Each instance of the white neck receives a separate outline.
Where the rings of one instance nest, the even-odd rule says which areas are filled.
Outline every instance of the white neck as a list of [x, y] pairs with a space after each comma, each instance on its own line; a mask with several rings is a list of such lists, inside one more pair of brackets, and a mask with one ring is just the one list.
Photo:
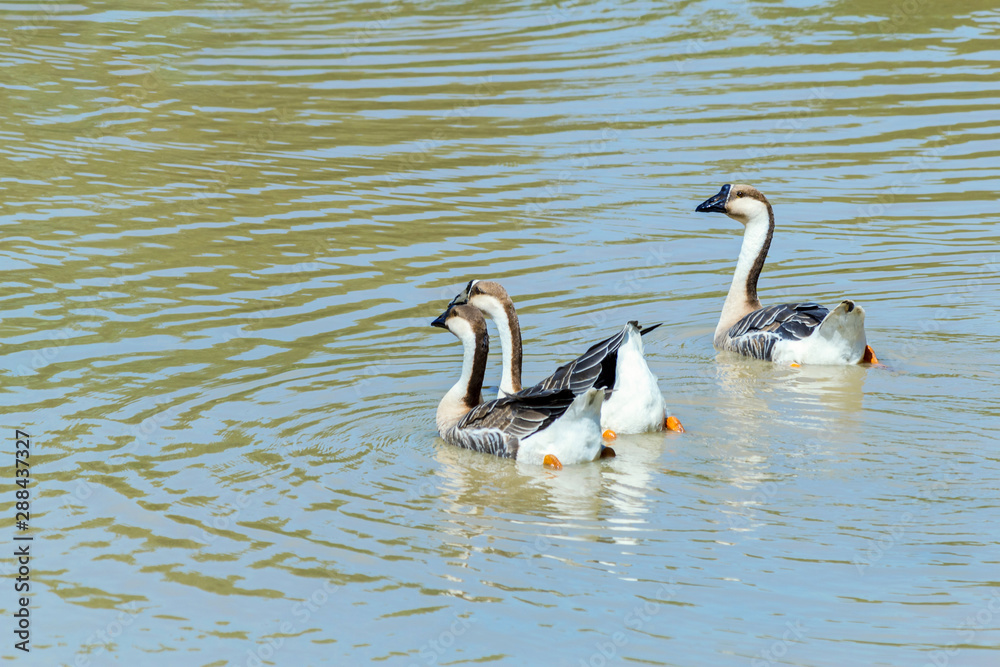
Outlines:
[[[730, 288], [725, 301], [715, 335], [717, 340], [744, 316], [761, 307], [756, 294], [756, 284], [760, 269], [758, 259], [762, 253], [766, 256], [772, 232], [770, 218], [766, 208], [762, 207], [760, 211], [750, 218], [746, 225], [741, 249]], [[748, 285], [752, 282], [753, 291], [748, 291]], [[755, 270], [757, 275], [750, 276]]]
[[500, 340], [502, 357], [502, 372], [498, 397], [515, 394], [521, 387], [521, 372], [520, 363], [515, 364], [514, 355], [520, 353], [520, 343], [515, 348], [513, 327], [517, 328], [517, 337], [520, 341], [519, 323], [510, 321], [504, 306], [495, 296], [479, 295], [474, 298], [474, 305], [482, 310], [494, 322], [497, 327]]
[[[440, 402], [437, 411], [436, 419], [438, 431], [442, 433], [455, 425], [473, 406], [466, 405], [465, 399], [468, 392], [475, 364], [476, 346], [475, 336], [470, 327], [457, 333], [463, 344], [463, 364], [460, 378], [445, 395]], [[476, 403], [482, 402], [481, 395]]]

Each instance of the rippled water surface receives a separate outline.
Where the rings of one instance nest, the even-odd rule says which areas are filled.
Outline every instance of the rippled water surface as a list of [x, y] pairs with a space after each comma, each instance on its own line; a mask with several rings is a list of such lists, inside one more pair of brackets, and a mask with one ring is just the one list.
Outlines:
[[[1000, 459], [1000, 245], [1000, 14], [993, 3], [867, 2], [241, 2], [0, 4], [1, 397], [10, 452], [17, 426], [32, 434], [32, 653], [12, 649], [12, 559], [4, 556], [3, 656], [38, 665], [291, 665], [525, 663], [571, 665], [996, 665], [1000, 660]], [[429, 322], [471, 278], [499, 278], [518, 304], [526, 342], [525, 379], [537, 379], [630, 319], [666, 323], [645, 341], [649, 362], [687, 432], [619, 438], [617, 458], [554, 472], [450, 448], [434, 432], [435, 404], [459, 374], [460, 346]], [[866, 308], [869, 340], [887, 368], [788, 368], [716, 355], [710, 340], [741, 242], [737, 222], [692, 210], [726, 182], [758, 185], [776, 206], [777, 230], [760, 288], [762, 301], [855, 299]], [[15, 486], [7, 483], [2, 500], [12, 546]], [[496, 340], [487, 385], [500, 378]]]

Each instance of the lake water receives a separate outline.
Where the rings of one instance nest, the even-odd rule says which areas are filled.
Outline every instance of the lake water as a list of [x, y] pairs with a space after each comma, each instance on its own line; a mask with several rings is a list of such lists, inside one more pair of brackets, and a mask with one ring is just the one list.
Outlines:
[[[14, 560], [4, 557], [3, 656], [38, 665], [452, 665], [472, 663], [587, 665], [996, 665], [1000, 660], [1000, 319], [1000, 67], [1000, 15], [994, 3], [867, 2], [275, 2], [247, 0], [186, 9], [166, 3], [0, 4], [2, 200], [0, 396], [11, 452], [17, 427], [31, 434], [32, 653], [13, 650]], [[618, 438], [616, 458], [554, 472], [450, 448], [434, 432], [435, 404], [459, 374], [460, 346], [430, 322], [471, 278], [498, 278], [518, 305], [526, 343], [525, 380], [535, 381], [630, 320], [666, 324], [645, 340], [649, 362], [686, 432]], [[778, 228], [759, 287], [762, 302], [855, 299], [866, 308], [869, 340], [886, 368], [781, 367], [716, 354], [710, 342], [739, 248], [741, 228], [727, 217], [692, 212], [724, 182], [756, 184], [774, 203]], [[14, 485], [2, 496], [14, 535]], [[497, 339], [486, 384], [500, 379]]]

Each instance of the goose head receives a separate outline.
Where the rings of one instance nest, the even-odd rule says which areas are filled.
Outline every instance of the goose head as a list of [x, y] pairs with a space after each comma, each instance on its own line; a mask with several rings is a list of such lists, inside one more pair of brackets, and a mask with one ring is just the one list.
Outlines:
[[477, 309], [493, 320], [497, 328], [503, 354], [503, 368], [500, 386], [500, 396], [510, 395], [521, 390], [522, 341], [518, 317], [513, 303], [505, 289], [497, 282], [489, 280], [470, 280], [463, 291], [450, 302], [449, 307], [467, 304]]
[[512, 302], [506, 290], [497, 282], [489, 280], [479, 280], [473, 279], [467, 284], [464, 290], [453, 299], [449, 305], [471, 304], [487, 312], [495, 311], [498, 305], [502, 309]]
[[481, 393], [489, 349], [489, 341], [484, 317], [477, 308], [467, 305], [451, 306], [430, 324], [449, 330], [460, 340], [464, 349], [461, 377], [439, 402], [436, 421], [439, 432], [443, 433], [457, 424], [464, 414], [482, 402]]
[[725, 184], [718, 193], [696, 207], [695, 212], [713, 212], [724, 213], [745, 226], [752, 220], [757, 219], [767, 220], [771, 215], [771, 207], [765, 196], [758, 190], [750, 185], [742, 184]]
[[476, 308], [469, 305], [451, 305], [430, 324], [434, 326], [449, 330], [462, 341], [488, 339], [485, 320], [481, 312]]
[[480, 280], [473, 279], [467, 284], [463, 291], [454, 297], [449, 304], [449, 308], [456, 305], [459, 305], [468, 303], [471, 291]]

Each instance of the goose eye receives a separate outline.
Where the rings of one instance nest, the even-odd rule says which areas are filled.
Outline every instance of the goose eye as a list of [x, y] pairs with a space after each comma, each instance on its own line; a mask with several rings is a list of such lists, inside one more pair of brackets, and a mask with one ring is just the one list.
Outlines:
[[742, 192], [738, 192], [736, 193], [738, 198], [742, 198], [744, 195], [744, 193]]

